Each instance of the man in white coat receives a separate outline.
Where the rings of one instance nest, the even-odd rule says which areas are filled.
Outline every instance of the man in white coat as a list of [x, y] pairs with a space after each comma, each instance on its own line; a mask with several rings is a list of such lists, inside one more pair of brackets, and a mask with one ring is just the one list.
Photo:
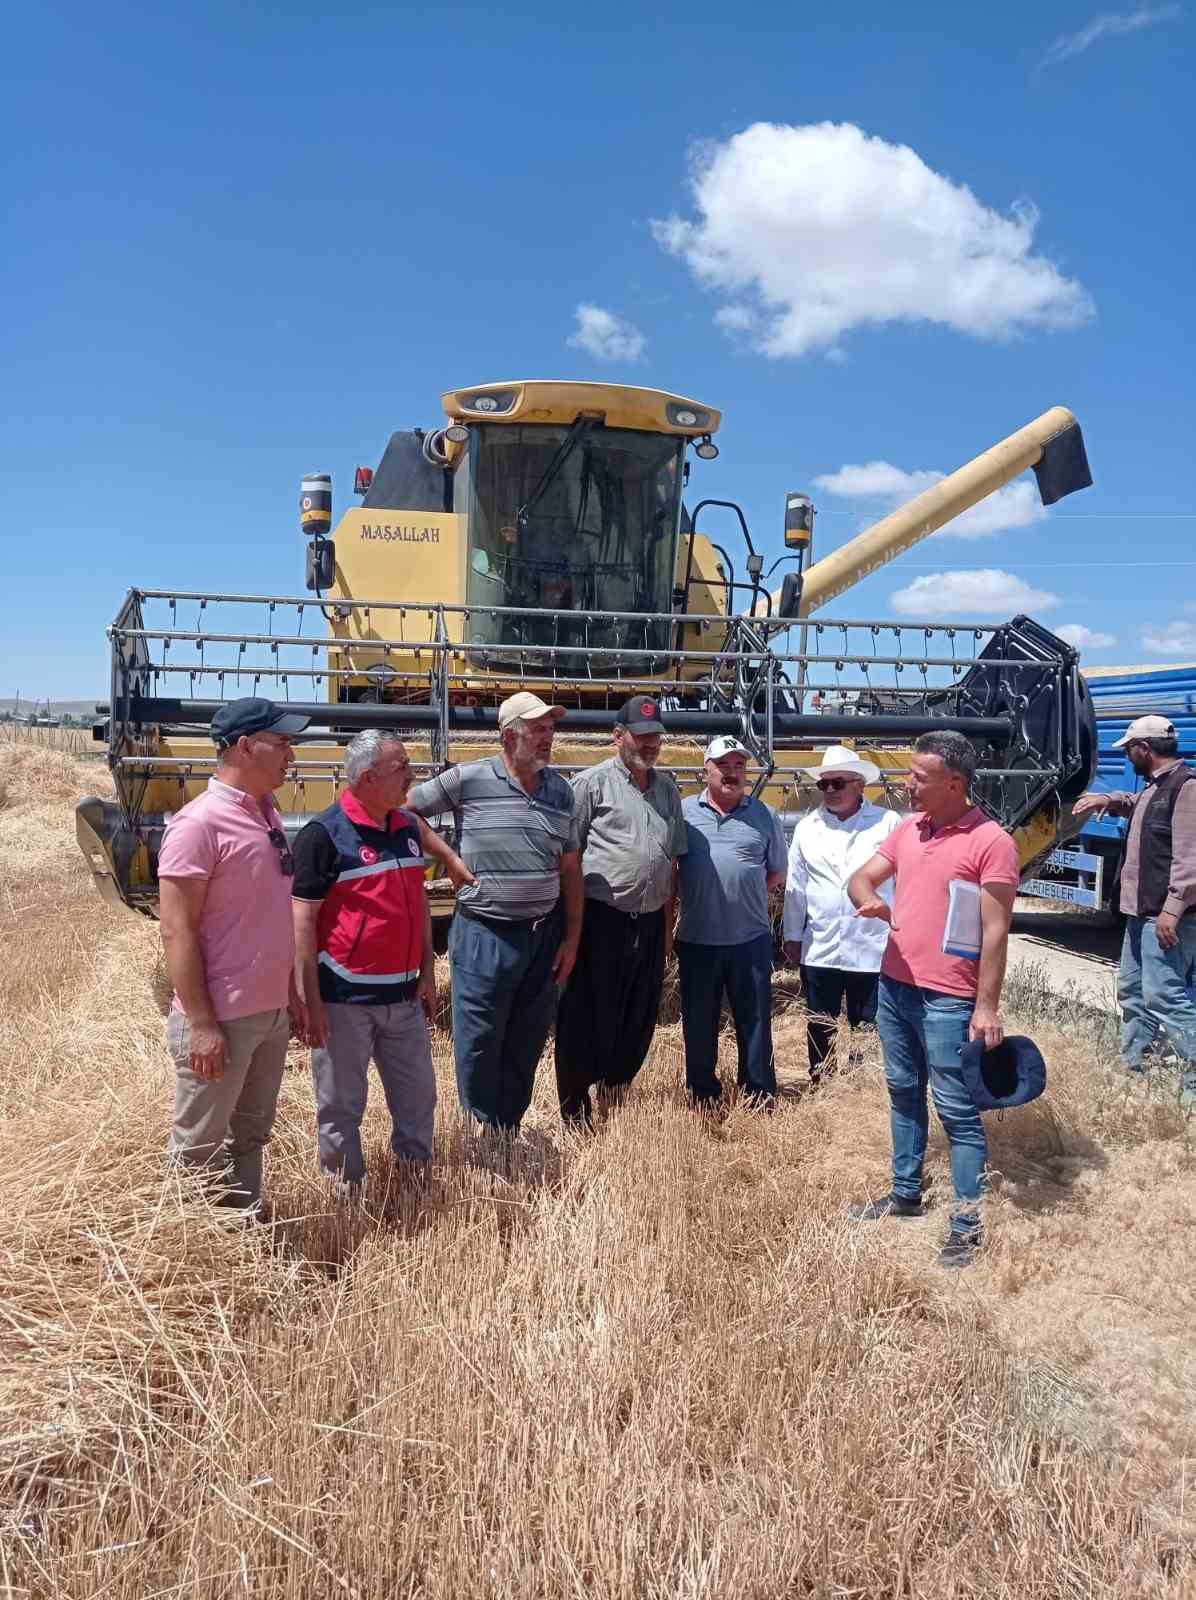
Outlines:
[[[808, 1013], [808, 1051], [811, 1086], [816, 1088], [823, 1079], [844, 1000], [851, 1029], [876, 1020], [879, 972], [889, 930], [885, 921], [859, 919], [846, 891], [851, 876], [875, 854], [883, 840], [900, 824], [902, 817], [865, 799], [864, 788], [877, 782], [879, 769], [844, 746], [828, 747], [816, 772], [821, 804], [797, 823], [789, 853], [784, 912], [784, 938], [787, 957], [800, 965]], [[891, 882], [880, 891], [891, 895]]]

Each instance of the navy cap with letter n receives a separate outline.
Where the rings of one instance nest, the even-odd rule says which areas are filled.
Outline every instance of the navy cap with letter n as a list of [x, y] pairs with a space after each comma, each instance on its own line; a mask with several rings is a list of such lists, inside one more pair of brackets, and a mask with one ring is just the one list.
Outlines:
[[1024, 1036], [1008, 1036], [994, 1049], [985, 1051], [982, 1040], [965, 1043], [960, 1056], [962, 1075], [973, 1102], [980, 1110], [1002, 1110], [1027, 1103], [1043, 1094], [1046, 1084], [1046, 1068], [1044, 1058], [1032, 1040]]
[[268, 699], [255, 697], [246, 697], [221, 705], [212, 718], [211, 735], [216, 745], [223, 746], [234, 744], [238, 738], [264, 732], [271, 732], [290, 737], [302, 732], [309, 726], [310, 718], [287, 710]]

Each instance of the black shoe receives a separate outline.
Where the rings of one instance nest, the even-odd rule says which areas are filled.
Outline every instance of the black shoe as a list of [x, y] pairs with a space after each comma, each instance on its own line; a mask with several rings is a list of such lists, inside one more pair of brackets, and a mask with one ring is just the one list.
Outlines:
[[924, 1213], [921, 1200], [910, 1200], [891, 1194], [883, 1198], [863, 1206], [848, 1207], [848, 1214], [853, 1220], [871, 1222], [893, 1217], [900, 1219], [911, 1219], [923, 1217]]
[[938, 1257], [938, 1265], [944, 1268], [959, 1269], [969, 1266], [973, 1261], [980, 1246], [981, 1238], [979, 1230], [973, 1230], [966, 1232], [952, 1229]]

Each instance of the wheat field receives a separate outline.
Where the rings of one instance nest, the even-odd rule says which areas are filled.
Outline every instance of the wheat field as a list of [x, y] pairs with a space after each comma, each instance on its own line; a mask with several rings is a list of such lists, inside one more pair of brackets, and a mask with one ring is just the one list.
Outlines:
[[436, 1038], [442, 1101], [434, 1173], [425, 1185], [388, 1167], [380, 1093], [368, 1114], [372, 1175], [360, 1210], [333, 1204], [317, 1177], [305, 1053], [294, 1049], [267, 1169], [275, 1221], [259, 1227], [208, 1210], [162, 1160], [172, 1085], [160, 1033], [166, 992], [155, 925], [102, 905], [74, 845], [70, 805], [104, 776], [67, 753], [10, 740], [0, 747], [0, 1479], [0, 1597], [106, 1600], [255, 1596], [292, 1600], [584, 1597], [774, 1600], [789, 1596], [1006, 1600], [1196, 1595], [1190, 1484], [1196, 1453], [1193, 1128], [1164, 1086], [1151, 1093], [1116, 1076], [1111, 1026], [1022, 979], [1009, 997], [1016, 1018], [1042, 1042], [1052, 1074], [1047, 1098], [991, 1124], [995, 1180], [982, 1259], [967, 1273], [946, 1276], [932, 1264], [950, 1212], [944, 1145], [932, 1142], [930, 1218], [864, 1230], [844, 1219], [844, 1202], [886, 1189], [888, 1128], [877, 1051], [813, 1102], [799, 1096], [806, 1071], [801, 1013], [790, 1003], [777, 1018], [782, 1105], [772, 1118], [736, 1109], [720, 1127], [699, 1122], [682, 1103], [678, 1027], [665, 1024], [628, 1105], [588, 1140], [562, 1135], [546, 1061], [526, 1135], [507, 1161], [487, 1157], [456, 1113], [448, 1038]]

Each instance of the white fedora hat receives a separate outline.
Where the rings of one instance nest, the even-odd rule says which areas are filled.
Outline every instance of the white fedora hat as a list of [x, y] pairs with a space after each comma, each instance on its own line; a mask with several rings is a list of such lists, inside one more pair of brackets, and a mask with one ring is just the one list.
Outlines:
[[879, 779], [880, 769], [871, 762], [861, 759], [849, 748], [836, 745], [827, 748], [823, 753], [820, 765], [813, 769], [807, 769], [815, 780], [824, 776], [844, 775], [862, 778], [866, 784], [873, 784]]

